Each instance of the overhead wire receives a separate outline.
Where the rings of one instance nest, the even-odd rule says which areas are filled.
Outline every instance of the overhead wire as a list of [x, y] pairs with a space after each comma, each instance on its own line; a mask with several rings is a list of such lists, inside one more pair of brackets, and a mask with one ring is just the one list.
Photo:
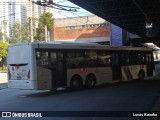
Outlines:
[[[95, 22], [89, 20], [87, 15], [87, 20], [85, 24], [87, 24], [89, 22], [95, 24]], [[78, 17], [83, 17], [81, 16], [80, 16], [76, 13], [71, 11], [71, 13], [77, 16]], [[100, 29], [103, 33], [105, 31], [103, 31]], [[86, 19], [85, 17], [84, 19]], [[93, 14], [92, 13], [92, 15], [93, 15]]]
[[[81, 21], [80, 20], [74, 19], [73, 17], [70, 17], [65, 14], [65, 15], [59, 12], [56, 12], [57, 13], [68, 18], [74, 19], [76, 21], [82, 23], [82, 24], [86, 24], [86, 22], [85, 23]], [[77, 15], [78, 13], [77, 14], [73, 12], [70, 12], [75, 15], [79, 17], [82, 17], [82, 16]], [[60, 3], [60, 2], [67, 2], [68, 0], [63, 0], [57, 3]], [[7, 16], [15, 15], [16, 13], [13, 13]], [[95, 24], [93, 21], [88, 20], [88, 22], [90, 22]], [[20, 3], [26, 3], [26, 2], [20, 2]], [[5, 16], [0, 16], [0, 18]], [[17, 4], [13, 4], [13, 5], [17, 5]], [[22, 12], [18, 13], [21, 14]], [[22, 4], [19, 4], [19, 5], [22, 5]], [[60, 10], [63, 11], [63, 10]], [[28, 4], [27, 4], [28, 5]], [[55, 12], [55, 11], [54, 11]], [[85, 19], [85, 18], [84, 18]], [[84, 29], [84, 28], [83, 28]], [[101, 29], [100, 29], [101, 30]], [[103, 32], [104, 32], [104, 31]]]

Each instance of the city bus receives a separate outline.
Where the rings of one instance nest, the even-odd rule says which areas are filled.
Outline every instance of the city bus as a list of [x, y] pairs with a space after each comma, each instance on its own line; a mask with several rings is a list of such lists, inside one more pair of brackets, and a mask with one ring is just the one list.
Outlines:
[[57, 88], [64, 87], [75, 89], [80, 89], [84, 87], [92, 88], [96, 85], [100, 85], [110, 83], [114, 83], [120, 81], [125, 81], [137, 79], [142, 80], [148, 76], [153, 76], [154, 70], [154, 63], [152, 49], [144, 47], [139, 47], [121, 46], [121, 47], [101, 45], [97, 43], [88, 43], [56, 42], [40, 43], [33, 42], [31, 43], [22, 43], [10, 45], [8, 48], [7, 63], [8, 75], [8, 87], [11, 88], [27, 89], [46, 90], [53, 90]]

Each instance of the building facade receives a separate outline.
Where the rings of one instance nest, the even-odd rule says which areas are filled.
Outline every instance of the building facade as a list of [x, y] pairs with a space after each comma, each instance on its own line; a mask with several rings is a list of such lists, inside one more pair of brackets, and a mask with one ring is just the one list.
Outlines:
[[72, 18], [65, 18], [55, 19], [54, 31], [53, 38], [54, 41], [74, 41], [91, 42], [97, 42], [107, 44], [109, 44], [111, 38], [110, 33], [110, 23], [103, 19], [97, 16], [93, 15], [91, 16], [76, 17]]

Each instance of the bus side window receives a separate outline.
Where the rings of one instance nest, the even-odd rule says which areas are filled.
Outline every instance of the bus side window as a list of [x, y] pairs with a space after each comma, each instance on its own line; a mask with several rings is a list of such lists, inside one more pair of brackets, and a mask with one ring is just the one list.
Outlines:
[[139, 64], [145, 64], [146, 62], [146, 60], [145, 53], [139, 53], [138, 56]]
[[118, 53], [113, 53], [112, 58], [112, 65], [115, 66], [119, 66], [123, 63], [121, 62], [122, 60], [120, 58], [120, 54]]
[[50, 66], [52, 69], [57, 68], [57, 59], [56, 52], [51, 52], [50, 55], [50, 60], [51, 64], [50, 62], [51, 66]]
[[41, 67], [48, 68], [49, 64], [48, 52], [36, 52], [37, 65]]
[[129, 65], [130, 62], [129, 53], [127, 50], [126, 52], [122, 52], [122, 66]]
[[100, 64], [100, 68], [101, 66], [104, 67], [111, 66], [112, 62], [111, 64], [111, 53], [104, 51], [98, 51], [97, 54], [98, 58], [97, 56], [97, 62], [98, 60]]
[[67, 68], [71, 69], [76, 68], [84, 67], [84, 60], [83, 51], [77, 51], [79, 50], [75, 51], [70, 51], [68, 52], [66, 62], [67, 60]]
[[152, 62], [152, 54], [148, 53], [146, 55], [146, 62], [147, 64], [151, 62]]
[[37, 51], [36, 54], [36, 59], [39, 60], [40, 58], [40, 52]]
[[135, 65], [139, 64], [138, 55], [136, 51], [131, 51], [129, 55], [130, 63], [130, 65]]

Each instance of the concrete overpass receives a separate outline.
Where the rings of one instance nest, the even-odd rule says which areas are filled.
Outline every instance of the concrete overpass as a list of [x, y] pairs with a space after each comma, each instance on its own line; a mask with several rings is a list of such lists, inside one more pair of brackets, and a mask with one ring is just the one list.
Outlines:
[[158, 40], [159, 39], [160, 39], [160, 0], [68, 0], [87, 10], [104, 19], [134, 34], [138, 35], [144, 39], [147, 38], [146, 42], [147, 41], [150, 42], [154, 41], [155, 43], [159, 45], [160, 43]]

